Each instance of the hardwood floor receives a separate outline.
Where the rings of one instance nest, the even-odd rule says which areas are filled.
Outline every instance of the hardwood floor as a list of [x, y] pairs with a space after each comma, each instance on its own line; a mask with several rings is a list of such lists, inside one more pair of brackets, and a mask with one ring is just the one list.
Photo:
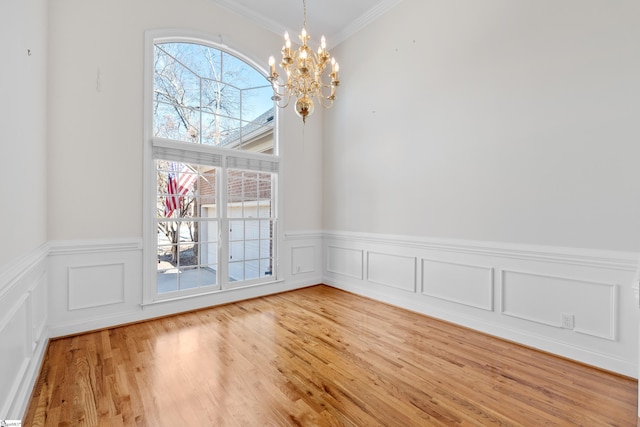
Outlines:
[[423, 316], [328, 287], [319, 286], [122, 327], [51, 341], [23, 425], [28, 426], [132, 426], [354, 426], [523, 425], [636, 426], [637, 412], [637, 382]]

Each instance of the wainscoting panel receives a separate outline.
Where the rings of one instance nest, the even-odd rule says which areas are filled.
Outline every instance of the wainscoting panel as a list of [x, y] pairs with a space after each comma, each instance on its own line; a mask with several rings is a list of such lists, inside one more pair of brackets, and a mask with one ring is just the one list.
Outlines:
[[0, 273], [0, 345], [0, 419], [21, 419], [26, 408], [27, 402], [37, 376], [48, 338], [47, 322], [48, 316], [46, 298], [46, 262], [47, 246], [44, 245], [14, 262], [6, 271]]
[[90, 324], [110, 326], [110, 319], [125, 313], [137, 313], [141, 310], [140, 305], [142, 301], [142, 245], [139, 239], [123, 239], [119, 240], [85, 241], [77, 242], [52, 242], [49, 260], [49, 285], [50, 327], [52, 336], [64, 335], [88, 329]]
[[69, 297], [68, 310], [75, 310], [124, 303], [124, 263], [118, 263], [116, 264], [92, 265], [73, 267], [68, 267], [68, 293]]
[[48, 320], [47, 279], [46, 272], [42, 271], [37, 280], [29, 292], [29, 305], [31, 313], [32, 339], [32, 351], [38, 346], [45, 335]]
[[[24, 374], [30, 355], [30, 351], [28, 350], [30, 338], [27, 315], [26, 298], [23, 299], [0, 319], [0, 341], [2, 348], [0, 352], [0, 365], [4, 368], [0, 370], [0, 382], [3, 386], [0, 389], [0, 398], [6, 405], [1, 409], [4, 414], [8, 409], [8, 404], [19, 385], [19, 381]], [[12, 367], [14, 369], [9, 370], [3, 367]], [[5, 388], [5, 384], [10, 386]]]
[[492, 311], [494, 294], [493, 268], [427, 259], [422, 259], [422, 293], [433, 297], [482, 309]]
[[[638, 358], [640, 313], [637, 288], [633, 282], [639, 254], [634, 253], [487, 242], [439, 239], [332, 231], [324, 233], [325, 261], [323, 283], [332, 286], [487, 333], [632, 377], [638, 377]], [[411, 273], [414, 260], [418, 260], [414, 288]]]
[[316, 271], [315, 260], [316, 262], [315, 251], [315, 246], [298, 246], [291, 248], [292, 267], [291, 272], [292, 275], [308, 273], [312, 273]]
[[68, 335], [197, 309], [294, 289], [320, 283], [322, 279], [322, 234], [318, 232], [299, 232], [285, 235], [282, 244], [278, 246], [279, 260], [276, 276], [271, 283], [252, 286], [240, 287], [197, 295], [182, 296], [172, 299], [156, 301], [144, 299], [145, 282], [150, 286], [155, 286], [155, 274], [151, 272], [145, 276], [143, 266], [143, 239], [109, 239], [90, 241], [70, 241], [50, 242], [49, 266], [48, 270], [49, 290], [48, 304], [50, 309], [48, 328], [51, 337]]
[[327, 260], [326, 267], [328, 272], [361, 280], [363, 279], [363, 252], [362, 250], [333, 246], [327, 246]]
[[370, 282], [414, 292], [416, 288], [416, 258], [391, 254], [376, 252], [367, 252], [367, 280]]
[[502, 312], [507, 315], [558, 328], [563, 328], [562, 315], [571, 317], [573, 326], [564, 328], [572, 329], [577, 332], [611, 340], [616, 340], [616, 321], [619, 316], [617, 305], [618, 298], [617, 285], [613, 284], [593, 282], [578, 279], [531, 273], [505, 270], [501, 276], [502, 298]]
[[278, 278], [296, 287], [306, 286], [321, 283], [322, 279], [323, 256], [322, 235], [321, 231], [302, 231], [298, 232], [285, 232], [282, 246], [281, 255], [280, 271], [284, 273]]

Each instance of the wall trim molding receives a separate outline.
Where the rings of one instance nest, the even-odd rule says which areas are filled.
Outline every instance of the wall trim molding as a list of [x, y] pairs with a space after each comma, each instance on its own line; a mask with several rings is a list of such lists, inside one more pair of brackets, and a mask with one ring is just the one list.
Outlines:
[[638, 264], [638, 253], [628, 252], [577, 248], [518, 244], [499, 242], [489, 242], [453, 239], [448, 239], [395, 235], [388, 235], [333, 231], [323, 233], [324, 239], [339, 240], [372, 244], [383, 244], [409, 248], [430, 249], [441, 251], [463, 253], [488, 256], [494, 256], [535, 261], [539, 261], [582, 266], [605, 268], [626, 271], [636, 271]]
[[49, 247], [48, 243], [44, 243], [33, 251], [20, 257], [12, 262], [5, 270], [0, 273], [0, 300], [8, 293], [28, 274], [30, 273], [34, 265], [36, 265], [45, 260], [49, 253]]
[[[403, 0], [381, 0], [346, 27], [333, 36], [329, 48], [334, 47], [356, 33], [361, 29], [381, 16], [389, 10], [401, 2]], [[217, 4], [242, 16], [248, 17], [262, 27], [276, 34], [283, 34], [287, 28], [283, 25], [259, 14], [236, 1], [226, 0], [213, 0]]]
[[215, 3], [235, 13], [244, 17], [247, 17], [265, 29], [276, 34], [283, 34], [286, 29], [285, 26], [266, 17], [243, 5], [238, 2], [229, 0], [214, 0]]
[[49, 255], [53, 256], [60, 255], [88, 254], [93, 253], [132, 251], [141, 251], [143, 248], [143, 238], [123, 238], [119, 239], [113, 238], [108, 239], [76, 240], [55, 240], [49, 242]]
[[[366, 254], [366, 264], [367, 268], [366, 273], [366, 280], [373, 283], [398, 289], [403, 289], [415, 292], [417, 285], [417, 272], [418, 258], [414, 256], [399, 255], [392, 253], [388, 253], [381, 251], [368, 251]], [[394, 258], [407, 261], [412, 265], [411, 271], [407, 273], [412, 279], [408, 280], [409, 286], [404, 287], [392, 281], [378, 278], [374, 275], [370, 267], [373, 263], [372, 258], [377, 257], [385, 258]]]
[[596, 286], [607, 289], [609, 301], [608, 308], [610, 313], [609, 318], [610, 326], [607, 333], [601, 334], [576, 326], [572, 329], [575, 332], [612, 341], [616, 341], [618, 336], [618, 320], [617, 316], [619, 304], [618, 301], [618, 285], [614, 283], [587, 280], [551, 274], [544, 274], [526, 271], [509, 269], [502, 269], [500, 272], [500, 287], [502, 297], [500, 303], [500, 312], [505, 315], [515, 317], [557, 328], [562, 328], [559, 323], [550, 322], [543, 319], [529, 317], [516, 312], [512, 312], [505, 308], [506, 282], [505, 278], [508, 273], [520, 275], [543, 278]]
[[332, 37], [336, 40], [332, 40], [332, 47], [339, 44], [358, 32], [365, 27], [382, 16], [388, 11], [400, 3], [402, 0], [381, 0], [362, 15]]
[[[67, 266], [67, 272], [68, 280], [67, 284], [68, 304], [68, 311], [74, 311], [125, 303], [125, 268], [126, 266], [124, 262], [114, 262], [110, 263], [87, 264], [76, 266]], [[93, 301], [89, 301], [79, 302], [77, 294], [82, 287], [81, 283], [82, 271], [101, 269], [106, 273], [104, 270], [116, 268], [119, 281], [114, 280], [112, 285], [114, 289], [113, 295], [101, 294], [101, 302]]]
[[291, 241], [296, 240], [319, 239], [323, 237], [323, 231], [315, 231], [311, 230], [309, 231], [305, 231], [285, 232], [284, 235], [285, 240]]
[[[356, 249], [334, 245], [326, 245], [325, 266], [327, 272], [360, 280], [364, 280], [364, 263], [365, 251], [361, 249]], [[357, 264], [353, 271], [340, 270], [344, 265], [335, 266], [332, 262], [333, 257], [332, 255], [339, 252], [346, 253], [351, 253], [356, 256], [352, 259], [357, 259]]]
[[[465, 305], [487, 311], [494, 311], [495, 279], [495, 268], [486, 266], [460, 262], [454, 262], [428, 258], [422, 258], [420, 261], [420, 268], [422, 275], [421, 287], [420, 292], [425, 295], [443, 300]], [[440, 294], [428, 290], [425, 283], [425, 262], [437, 263], [465, 268], [469, 268], [484, 271], [488, 274], [488, 289], [489, 302], [485, 305], [478, 303], [474, 303], [470, 301], [465, 301]]]

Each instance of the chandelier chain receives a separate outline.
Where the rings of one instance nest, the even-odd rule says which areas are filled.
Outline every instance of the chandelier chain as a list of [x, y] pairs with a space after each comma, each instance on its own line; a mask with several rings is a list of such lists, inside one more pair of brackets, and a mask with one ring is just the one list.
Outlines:
[[307, 13], [306, 4], [306, 0], [303, 0], [303, 28], [307, 29], [306, 28], [307, 20]]

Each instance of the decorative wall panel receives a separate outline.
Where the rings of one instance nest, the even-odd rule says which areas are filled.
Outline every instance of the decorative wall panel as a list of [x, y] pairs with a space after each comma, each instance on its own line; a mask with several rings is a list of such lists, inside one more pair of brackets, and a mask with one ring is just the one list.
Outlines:
[[36, 347], [46, 330], [48, 318], [47, 299], [47, 278], [45, 273], [43, 272], [39, 277], [37, 281], [29, 293], [29, 300], [31, 311], [32, 338], [33, 338], [32, 344], [34, 348]]
[[28, 325], [26, 298], [23, 298], [13, 309], [7, 312], [3, 313], [4, 315], [0, 320], [0, 344], [2, 348], [0, 352], [0, 382], [0, 402], [4, 403], [4, 407], [0, 408], [2, 414], [9, 410], [9, 405], [19, 386], [31, 353], [27, 351], [27, 346], [30, 336], [30, 329]]
[[422, 290], [423, 294], [450, 301], [490, 311], [493, 311], [493, 268], [427, 259], [422, 259]]
[[316, 271], [315, 262], [315, 246], [298, 246], [296, 247], [292, 247], [291, 251], [292, 265], [292, 269], [291, 274], [294, 275], [296, 274], [311, 273]]
[[578, 279], [518, 271], [504, 270], [501, 275], [502, 301], [502, 313], [511, 316], [554, 327], [562, 328], [562, 315], [571, 316], [574, 326], [570, 329], [580, 333], [611, 340], [616, 340], [617, 299], [617, 286], [613, 284], [602, 283]]
[[48, 317], [46, 267], [47, 246], [45, 245], [13, 263], [0, 276], [0, 419], [20, 419], [23, 414], [40, 366], [48, 340], [48, 331], [47, 327]]
[[416, 257], [402, 256], [376, 252], [367, 252], [367, 278], [370, 282], [405, 290], [415, 292], [416, 288]]
[[[640, 320], [637, 291], [633, 286], [638, 257], [637, 253], [551, 247], [547, 246], [473, 241], [422, 238], [418, 236], [404, 236], [332, 231], [324, 234], [325, 262], [323, 282], [329, 285], [444, 320], [625, 375], [637, 377], [638, 327]], [[412, 290], [414, 266], [416, 289]], [[366, 277], [361, 277], [360, 271], [366, 272]]]
[[116, 264], [90, 265], [75, 267], [69, 267], [68, 280], [69, 310], [76, 310], [122, 303], [124, 302], [124, 263]]
[[329, 246], [327, 249], [327, 259], [326, 264], [328, 272], [337, 274], [361, 280], [363, 279], [363, 252], [362, 250], [333, 246]]

